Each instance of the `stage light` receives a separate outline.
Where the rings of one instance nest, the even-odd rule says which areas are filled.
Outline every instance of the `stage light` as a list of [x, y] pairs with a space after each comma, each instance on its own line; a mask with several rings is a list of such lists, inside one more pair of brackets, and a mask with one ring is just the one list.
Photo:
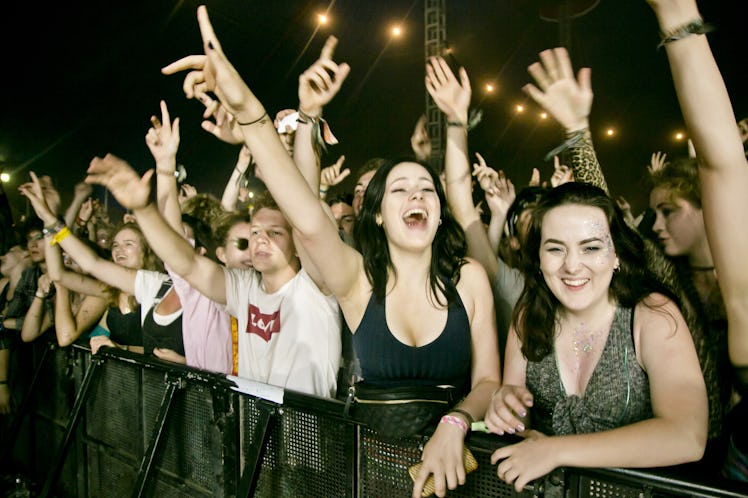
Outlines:
[[0, 182], [5, 183], [9, 182], [10, 180], [10, 175], [7, 173], [4, 173], [0, 174]]
[[391, 32], [392, 36], [398, 38], [396, 37], [400, 37], [402, 34], [402, 28], [398, 25], [392, 27]]
[[515, 111], [518, 113], [523, 113], [525, 109], [523, 105], [521, 104], [517, 104], [515, 107]]
[[541, 112], [539, 115], [540, 119], [543, 120], [547, 119], [548, 118], [548, 114], [545, 112]]
[[320, 25], [324, 25], [327, 24], [329, 19], [328, 19], [327, 15], [323, 14], [318, 14], [317, 18], [318, 22]]

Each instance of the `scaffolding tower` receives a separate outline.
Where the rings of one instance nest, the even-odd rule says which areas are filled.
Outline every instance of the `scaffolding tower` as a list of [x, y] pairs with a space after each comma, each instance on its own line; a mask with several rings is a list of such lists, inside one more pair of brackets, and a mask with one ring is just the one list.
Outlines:
[[[441, 56], [445, 54], [446, 44], [446, 31], [445, 0], [425, 0], [425, 64], [433, 56]], [[445, 133], [444, 118], [440, 110], [426, 91], [425, 95], [427, 130], [432, 144], [432, 163], [438, 171], [442, 171], [445, 148]]]

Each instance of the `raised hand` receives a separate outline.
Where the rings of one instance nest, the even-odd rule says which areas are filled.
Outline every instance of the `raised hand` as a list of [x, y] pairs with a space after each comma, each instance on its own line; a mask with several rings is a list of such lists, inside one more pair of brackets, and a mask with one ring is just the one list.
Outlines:
[[96, 157], [92, 160], [87, 171], [88, 175], [85, 180], [88, 184], [98, 184], [107, 188], [124, 208], [134, 210], [142, 208], [150, 204], [150, 180], [154, 172], [153, 168], [148, 170], [141, 178], [133, 168], [125, 161], [111, 154], [107, 154], [104, 158]]
[[51, 177], [47, 175], [40, 176], [39, 180], [45, 200], [50, 209], [53, 213], [58, 214], [60, 209], [61, 201], [59, 193], [53, 185]]
[[425, 115], [422, 115], [417, 122], [410, 140], [411, 140], [411, 147], [417, 159], [423, 161], [427, 161], [431, 158], [432, 146], [430, 138], [428, 134], [427, 125], [427, 119]]
[[90, 197], [82, 203], [78, 213], [78, 217], [81, 221], [86, 223], [90, 220], [93, 213], [93, 201]]
[[539, 105], [555, 118], [564, 128], [568, 132], [580, 130], [588, 127], [589, 123], [588, 119], [593, 99], [593, 93], [591, 87], [591, 69], [582, 67], [575, 80], [567, 50], [562, 47], [541, 51], [540, 56], [541, 62], [536, 62], [528, 67], [528, 71], [535, 81], [537, 86], [530, 83], [524, 86], [523, 90]]
[[[37, 216], [42, 220], [45, 226], [51, 226], [57, 222], [57, 215], [55, 210], [49, 205], [48, 190], [46, 192], [41, 180], [33, 171], [29, 173], [32, 181], [19, 186], [19, 193], [28, 199]], [[51, 180], [47, 182], [48, 187], [51, 186]], [[59, 195], [56, 195], [56, 199], [59, 199]], [[54, 194], [52, 197], [54, 202]]]
[[193, 197], [197, 195], [197, 189], [193, 186], [189, 184], [183, 184], [179, 191], [179, 201], [180, 205], [188, 199]]
[[[200, 123], [202, 128], [224, 142], [235, 145], [242, 143], [244, 139], [235, 117], [218, 101], [213, 100], [207, 94], [199, 94], [198, 99], [206, 106], [206, 110], [203, 116], [204, 120]], [[212, 121], [207, 118], [212, 118]]]
[[445, 115], [449, 121], [467, 124], [468, 112], [472, 93], [468, 75], [464, 68], [459, 69], [459, 82], [446, 62], [442, 57], [431, 57], [426, 66], [426, 76], [425, 81], [427, 90], [436, 104]]
[[539, 168], [533, 168], [531, 175], [531, 178], [528, 184], [528, 186], [533, 187], [541, 186], [540, 177], [540, 173], [538, 169]]
[[176, 167], [176, 157], [180, 141], [179, 122], [179, 118], [175, 118], [172, 123], [166, 103], [162, 100], [160, 103], [161, 113], [161, 121], [155, 116], [151, 117], [152, 126], [148, 131], [145, 138], [146, 143], [157, 165], [161, 168], [171, 167], [172, 173]]
[[185, 70], [190, 70], [183, 81], [183, 89], [188, 98], [192, 98], [199, 94], [207, 94], [212, 91], [219, 99], [228, 112], [234, 115], [238, 123], [251, 123], [265, 118], [265, 111], [262, 105], [244, 82], [239, 74], [225, 55], [213, 29], [205, 5], [198, 6], [197, 14], [205, 55], [193, 55], [185, 57], [163, 68], [162, 73], [171, 74]]
[[74, 197], [81, 199], [88, 198], [92, 193], [92, 187], [84, 182], [80, 182], [75, 185], [74, 190]]
[[341, 155], [335, 164], [322, 169], [320, 180], [320, 190], [326, 190], [331, 186], [339, 185], [350, 173], [349, 167], [341, 171], [341, 168], [345, 160], [345, 156]]
[[667, 163], [666, 159], [667, 155], [660, 151], [656, 151], [658, 152], [653, 153], [651, 157], [650, 163], [647, 168], [650, 174], [660, 171], [664, 168]]
[[338, 41], [336, 37], [329, 36], [321, 52], [319, 59], [300, 75], [298, 88], [299, 106], [300, 111], [312, 117], [320, 117], [323, 108], [339, 91], [350, 70], [350, 66], [346, 63], [337, 64], [333, 60], [333, 55]]
[[524, 422], [528, 415], [530, 409], [533, 405], [533, 396], [524, 386], [504, 385], [492, 395], [490, 404], [486, 413], [485, 418], [486, 427], [492, 432], [502, 435], [506, 433], [512, 434], [524, 432], [527, 428]]
[[475, 153], [479, 163], [473, 163], [473, 171], [472, 175], [477, 179], [480, 186], [486, 194], [495, 194], [496, 184], [498, 177], [498, 172], [492, 168], [488, 166], [485, 160], [481, 154]]
[[491, 192], [486, 192], [486, 202], [493, 217], [498, 217], [503, 220], [505, 220], [508, 210], [516, 197], [516, 192], [513, 183], [506, 177], [504, 172], [500, 170]]
[[552, 187], [554, 188], [565, 183], [574, 181], [573, 172], [568, 166], [560, 164], [560, 160], [558, 156], [554, 156], [554, 172], [551, 177], [550, 182]]

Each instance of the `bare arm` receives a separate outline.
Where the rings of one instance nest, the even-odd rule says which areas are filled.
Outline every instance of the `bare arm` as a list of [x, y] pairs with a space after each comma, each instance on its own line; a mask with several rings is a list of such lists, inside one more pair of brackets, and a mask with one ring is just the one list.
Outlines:
[[103, 158], [94, 158], [88, 170], [87, 182], [100, 184], [109, 189], [122, 206], [133, 210], [143, 233], [154, 252], [179, 275], [186, 279], [189, 283], [204, 295], [212, 300], [222, 304], [226, 304], [225, 283], [225, 276], [221, 266], [207, 258], [197, 254], [187, 240], [169, 226], [150, 200], [150, 181], [153, 171], [147, 171], [142, 178], [123, 160], [109, 154]]
[[181, 213], [175, 173], [177, 165], [176, 157], [180, 141], [179, 124], [179, 118], [175, 118], [172, 123], [166, 103], [162, 100], [160, 104], [162, 116], [160, 122], [155, 116], [151, 116], [152, 127], [148, 130], [145, 140], [156, 164], [156, 195], [158, 208], [166, 221], [171, 228], [179, 233], [184, 233], [181, 221]]
[[[498, 468], [499, 477], [521, 489], [530, 481], [544, 475], [559, 466], [589, 467], [653, 467], [679, 464], [700, 459], [706, 446], [708, 416], [706, 392], [695, 349], [689, 332], [677, 306], [662, 296], [653, 295], [648, 298], [655, 307], [650, 308], [641, 304], [637, 306], [634, 325], [638, 359], [648, 374], [653, 413], [652, 418], [611, 430], [596, 433], [547, 437], [532, 431], [524, 442], [498, 449], [492, 456], [492, 463], [503, 459]], [[641, 447], [657, 448], [657, 451], [642, 452]]]
[[246, 145], [242, 145], [234, 168], [226, 185], [222, 196], [221, 203], [224, 209], [228, 212], [232, 212], [236, 210], [236, 204], [239, 194], [240, 183], [246, 173], [251, 161], [251, 153]]
[[73, 226], [73, 224], [76, 220], [81, 207], [84, 202], [91, 194], [91, 187], [82, 182], [75, 186], [73, 199], [67, 209], [64, 216], [65, 223], [69, 226]]
[[[748, 299], [748, 264], [744, 256], [748, 250], [748, 198], [745, 194], [748, 184], [748, 166], [728, 93], [705, 35], [691, 35], [665, 45], [675, 87], [688, 131], [700, 159], [699, 170], [702, 194], [702, 201], [706, 230], [728, 316], [728, 346], [731, 360], [736, 366], [748, 366]], [[655, 12], [661, 31], [667, 33], [700, 17], [695, 0], [650, 0], [650, 4]]]
[[50, 291], [51, 282], [49, 278], [46, 274], [42, 274], [39, 279], [35, 296], [24, 318], [21, 333], [21, 337], [24, 342], [30, 342], [35, 340], [50, 328], [53, 324], [52, 316], [47, 311], [46, 303], [48, 295]]
[[[501, 385], [500, 365], [498, 350], [496, 322], [490, 285], [484, 269], [476, 261], [470, 260], [462, 267], [460, 282], [458, 288], [469, 316], [472, 358], [471, 373], [471, 391], [456, 408], [468, 413], [475, 420], [482, 419], [487, 409], [491, 393]], [[434, 434], [424, 448], [422, 458], [423, 464], [414, 482], [413, 497], [420, 497], [423, 485], [430, 474], [434, 474], [437, 495], [444, 495], [447, 487], [454, 489], [457, 483], [464, 482], [463, 451], [465, 434], [458, 428], [451, 424], [439, 423]], [[451, 414], [464, 419], [469, 424], [469, 420], [459, 411]], [[447, 477], [453, 472], [457, 477], [457, 482]]]
[[[83, 272], [90, 274], [100, 280], [129, 294], [134, 294], [135, 270], [129, 269], [107, 260], [100, 258], [93, 250], [78, 239], [71, 231], [70, 233], [59, 239], [59, 244], [80, 266]], [[48, 205], [43, 193], [39, 178], [31, 171], [32, 182], [22, 185], [19, 190], [30, 202], [37, 215], [44, 223], [45, 227], [51, 228], [58, 224], [58, 219]], [[53, 241], [53, 237], [49, 234], [45, 239], [46, 245]]]
[[240, 76], [224, 55], [210, 23], [205, 7], [198, 7], [198, 17], [206, 55], [189, 56], [162, 69], [167, 75], [185, 69], [193, 69], [187, 75], [183, 86], [188, 97], [192, 97], [201, 89], [214, 92], [240, 125], [241, 131], [261, 170], [265, 183], [292, 226], [299, 233], [298, 237], [316, 265], [324, 274], [324, 281], [339, 300], [349, 295], [360, 281], [363, 273], [360, 255], [343, 242], [320, 204], [316, 193], [312, 192], [285, 149], [263, 106], [242, 80]]
[[62, 348], [70, 345], [78, 339], [82, 333], [90, 329], [100, 320], [107, 308], [107, 300], [101, 297], [91, 296], [84, 297], [76, 314], [73, 315], [70, 299], [70, 291], [62, 285], [57, 285], [55, 299], [55, 330], [58, 343]]

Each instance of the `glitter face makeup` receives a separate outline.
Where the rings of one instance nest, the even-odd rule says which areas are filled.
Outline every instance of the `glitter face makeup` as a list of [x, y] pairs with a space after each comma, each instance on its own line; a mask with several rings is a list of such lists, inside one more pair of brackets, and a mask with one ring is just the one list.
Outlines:
[[[541, 233], [540, 262], [540, 269], [550, 290], [568, 312], [582, 313], [597, 307], [609, 305], [609, 290], [614, 271], [618, 263], [607, 220], [603, 211], [598, 207], [570, 204], [556, 207], [548, 211], [544, 216]], [[584, 351], [586, 341], [580, 339], [577, 348]]]

